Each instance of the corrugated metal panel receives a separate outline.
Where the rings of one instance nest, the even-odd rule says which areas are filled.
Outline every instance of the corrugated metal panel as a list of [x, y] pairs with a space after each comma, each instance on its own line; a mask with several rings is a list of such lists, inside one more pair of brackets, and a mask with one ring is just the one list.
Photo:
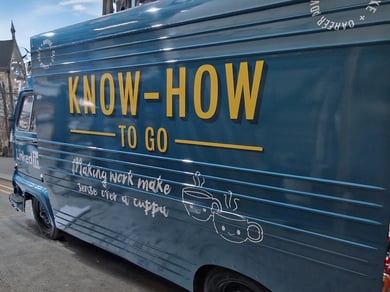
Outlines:
[[[122, 249], [150, 260], [157, 255], [155, 265], [168, 267], [167, 277], [184, 285], [191, 285], [191, 272], [209, 256], [211, 264], [219, 263], [244, 272], [276, 291], [285, 291], [287, 284], [292, 290], [361, 291], [380, 287], [384, 238], [375, 237], [384, 234], [389, 220], [388, 146], [389, 114], [388, 85], [385, 77], [375, 78], [372, 74], [388, 72], [389, 59], [385, 57], [390, 48], [390, 2], [347, 1], [236, 1], [213, 1], [168, 1], [139, 8], [37, 36], [32, 39], [34, 85], [43, 105], [55, 114], [41, 118], [40, 148], [47, 178], [54, 193], [62, 194], [53, 205], [64, 221], [67, 215], [61, 209], [69, 198], [82, 197], [88, 202], [88, 196], [75, 188], [75, 182], [98, 185], [102, 183], [91, 178], [81, 178], [71, 172], [74, 156], [80, 157], [97, 169], [125, 174], [132, 169], [135, 179], [163, 178], [173, 190], [168, 196], [143, 190], [136, 186], [116, 186], [116, 192], [129, 194], [134, 199], [142, 195], [160, 202], [167, 199], [171, 208], [170, 217], [179, 227], [192, 219], [185, 212], [184, 188], [197, 185], [191, 181], [197, 172], [203, 177], [202, 189], [231, 213], [263, 227], [264, 239], [237, 251], [231, 243], [221, 240], [216, 225], [216, 217], [190, 221], [211, 250], [218, 249], [243, 254], [252, 264], [230, 263], [230, 259], [215, 259], [202, 249], [189, 268], [186, 256], [176, 256], [173, 251], [154, 243], [151, 234], [134, 226], [129, 229], [148, 238], [137, 237], [125, 248], [128, 238], [118, 241], [120, 232], [128, 234], [125, 225], [112, 225], [118, 218], [108, 220], [109, 224], [103, 228], [96, 226], [100, 211], [92, 210], [82, 218], [70, 218], [67, 223], [76, 233], [88, 231], [120, 254]], [[119, 114], [120, 102], [116, 96], [117, 113], [105, 116], [100, 109], [106, 106], [100, 103], [96, 116], [84, 112], [69, 118], [67, 100], [70, 83], [80, 85], [85, 77], [89, 87], [95, 77], [97, 93], [104, 74], [112, 74], [118, 92], [118, 73], [141, 71], [141, 93], [158, 92], [162, 98], [154, 103], [142, 99], [139, 107], [142, 112], [135, 116]], [[236, 72], [240, 62], [248, 62], [252, 71], [257, 60], [264, 60], [266, 67], [261, 99], [261, 113], [253, 121], [229, 119], [225, 85], [227, 63], [234, 64]], [[194, 112], [192, 103], [195, 71], [205, 64], [211, 64], [219, 74], [220, 90], [219, 111], [211, 121], [201, 120]], [[149, 127], [168, 129], [170, 144], [167, 154], [151, 153], [139, 147], [134, 151], [119, 146], [121, 134], [118, 124], [144, 129]], [[188, 85], [186, 117], [181, 119], [175, 111], [173, 118], [167, 118], [165, 99], [168, 67], [178, 76], [180, 67], [186, 68]], [[247, 145], [262, 145], [263, 153], [184, 146], [176, 142], [195, 138], [201, 141], [214, 138], [216, 142], [237, 141]], [[70, 129], [110, 132], [115, 138], [70, 135]], [[165, 239], [187, 250], [192, 235], [186, 233], [180, 238]], [[174, 266], [183, 268], [183, 279], [178, 280]], [[276, 266], [275, 259], [283, 259], [289, 268]], [[333, 277], [334, 281], [321, 281], [321, 273]], [[285, 283], [280, 283], [279, 274], [285, 275]], [[98, 206], [103, 206], [105, 201], [101, 197]], [[65, 117], [57, 116], [65, 110]]]

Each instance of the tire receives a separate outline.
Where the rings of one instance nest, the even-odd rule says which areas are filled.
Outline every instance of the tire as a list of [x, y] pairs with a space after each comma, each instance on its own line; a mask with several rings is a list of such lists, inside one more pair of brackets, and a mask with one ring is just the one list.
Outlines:
[[35, 220], [41, 232], [46, 238], [54, 240], [59, 239], [60, 235], [60, 231], [56, 228], [48, 212], [45, 207], [41, 204], [39, 200], [35, 198], [32, 198], [32, 208]]
[[220, 268], [215, 268], [210, 271], [207, 275], [204, 285], [203, 291], [206, 292], [265, 292], [269, 291], [259, 284], [253, 280], [233, 271]]

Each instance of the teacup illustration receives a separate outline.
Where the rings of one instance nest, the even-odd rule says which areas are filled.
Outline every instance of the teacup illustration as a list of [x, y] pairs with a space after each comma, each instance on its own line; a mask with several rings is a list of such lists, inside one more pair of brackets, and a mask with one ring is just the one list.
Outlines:
[[188, 214], [188, 215], [197, 220], [204, 221], [208, 221], [216, 212], [220, 212], [222, 210], [222, 206], [219, 200], [213, 197], [212, 194], [205, 190], [198, 187], [186, 187], [182, 189], [182, 195], [183, 203]]
[[255, 222], [251, 222], [239, 215], [233, 213], [227, 212], [215, 212], [213, 218], [214, 227], [217, 233], [224, 239], [231, 242], [238, 243], [242, 243], [248, 240], [254, 243], [262, 242], [263, 238], [263, 229], [259, 224]]

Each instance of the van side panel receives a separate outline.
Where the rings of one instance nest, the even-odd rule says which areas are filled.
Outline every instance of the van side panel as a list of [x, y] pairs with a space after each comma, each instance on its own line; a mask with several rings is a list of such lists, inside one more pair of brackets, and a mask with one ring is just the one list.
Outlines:
[[38, 97], [38, 138], [40, 161], [57, 226], [67, 232], [119, 255], [190, 290], [196, 270], [205, 265], [215, 265], [235, 270], [257, 281], [273, 291], [380, 291], [382, 283], [383, 264], [389, 221], [390, 84], [388, 78], [390, 74], [390, 0], [377, 5], [354, 1], [225, 1], [163, 1], [32, 37], [32, 57], [34, 89]]

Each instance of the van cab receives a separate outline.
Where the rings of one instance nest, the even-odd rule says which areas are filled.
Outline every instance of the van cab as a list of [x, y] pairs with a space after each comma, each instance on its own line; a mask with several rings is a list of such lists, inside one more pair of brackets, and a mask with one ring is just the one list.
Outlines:
[[14, 116], [13, 119], [12, 134], [14, 157], [16, 164], [12, 180], [14, 191], [9, 197], [10, 203], [16, 210], [25, 212], [25, 205], [27, 200], [32, 200], [32, 208], [35, 219], [44, 235], [50, 238], [57, 238], [58, 231], [55, 227], [49, 199], [46, 189], [43, 183], [43, 178], [39, 163], [38, 146], [36, 123], [36, 98], [33, 92], [31, 84], [31, 80], [29, 80], [29, 86], [23, 88], [19, 94]]

